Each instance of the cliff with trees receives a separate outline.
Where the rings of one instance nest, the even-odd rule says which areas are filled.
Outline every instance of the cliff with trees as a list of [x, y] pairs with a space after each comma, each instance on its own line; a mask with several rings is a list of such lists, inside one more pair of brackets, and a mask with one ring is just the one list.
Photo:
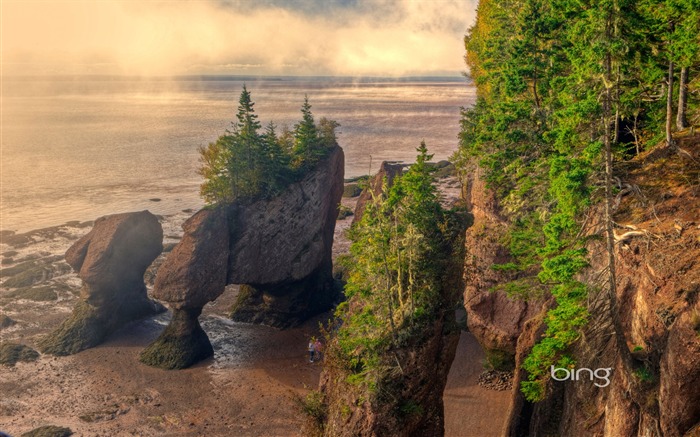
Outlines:
[[[462, 113], [460, 148], [453, 158], [466, 184], [474, 225], [468, 232], [465, 303], [470, 327], [485, 348], [493, 364], [516, 369], [517, 383], [507, 435], [692, 435], [700, 418], [700, 394], [688, 386], [700, 381], [697, 284], [699, 151], [693, 125], [697, 125], [700, 54], [700, 4], [694, 0], [681, 2], [481, 0], [476, 23], [465, 38], [467, 64], [477, 89], [477, 103]], [[551, 367], [567, 369], [612, 368], [612, 384], [607, 388], [594, 387], [592, 383], [563, 383], [552, 380]]]
[[347, 300], [339, 305], [327, 334], [328, 343], [319, 393], [314, 391], [306, 401], [306, 408], [314, 420], [310, 431], [329, 436], [377, 435], [408, 436], [439, 436], [444, 434], [442, 395], [459, 336], [454, 314], [461, 282], [464, 215], [441, 206], [433, 178], [426, 146], [422, 143], [415, 163], [402, 175], [395, 174], [390, 185], [384, 176], [382, 190], [368, 189], [371, 199], [365, 205], [361, 219], [351, 227], [351, 255], [344, 261], [349, 275], [344, 291]]

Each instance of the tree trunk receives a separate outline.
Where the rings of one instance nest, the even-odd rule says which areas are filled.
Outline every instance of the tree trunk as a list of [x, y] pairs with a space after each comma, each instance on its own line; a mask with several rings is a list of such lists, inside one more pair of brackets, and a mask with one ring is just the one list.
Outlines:
[[670, 147], [673, 143], [672, 134], [673, 110], [673, 85], [674, 65], [673, 61], [669, 61], [668, 75], [667, 84], [668, 85], [667, 92], [666, 124], [666, 145]]
[[616, 86], [615, 109], [614, 132], [613, 140], [613, 144], [618, 144], [619, 140], [620, 120], [620, 85], [621, 79], [620, 66], [618, 63], [616, 71]]
[[[631, 361], [631, 356], [624, 333], [622, 324], [617, 296], [616, 277], [615, 242], [614, 237], [612, 212], [613, 208], [613, 180], [612, 141], [613, 136], [611, 119], [612, 115], [612, 87], [611, 83], [612, 79], [612, 55], [609, 51], [604, 58], [605, 82], [605, 91], [603, 103], [604, 144], [605, 162], [605, 220], [606, 246], [608, 258], [608, 289], [609, 309], [612, 321], [616, 341], [617, 351], [625, 368], [629, 368]], [[606, 38], [611, 39], [611, 25], [609, 21], [606, 27]]]
[[689, 79], [688, 78], [688, 67], [682, 67], [681, 69], [679, 83], [679, 91], [677, 115], [676, 124], [677, 129], [680, 130], [684, 129], [688, 127], [688, 123], [686, 115], [687, 104], [688, 86]]

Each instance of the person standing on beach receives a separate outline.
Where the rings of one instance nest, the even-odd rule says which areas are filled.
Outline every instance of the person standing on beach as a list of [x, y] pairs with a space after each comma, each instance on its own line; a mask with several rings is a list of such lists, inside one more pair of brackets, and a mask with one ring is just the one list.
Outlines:
[[316, 341], [315, 339], [314, 346], [315, 354], [318, 360], [322, 360], [322, 354], [323, 346], [320, 340], [318, 338]]
[[308, 347], [309, 357], [309, 361], [310, 363], [314, 361], [315, 349], [316, 351], [315, 344], [315, 339], [312, 337], [309, 342]]

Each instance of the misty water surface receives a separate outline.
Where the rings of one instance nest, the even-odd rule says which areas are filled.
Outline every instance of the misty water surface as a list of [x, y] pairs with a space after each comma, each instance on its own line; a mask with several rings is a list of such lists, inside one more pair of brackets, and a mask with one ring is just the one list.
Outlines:
[[[228, 78], [133, 79], [128, 78], [63, 77], [50, 79], [3, 79], [2, 157], [0, 229], [22, 231], [60, 224], [70, 220], [90, 220], [105, 214], [145, 209], [162, 215], [203, 205], [198, 196], [198, 148], [216, 139], [234, 120], [238, 97], [244, 81]], [[474, 100], [473, 88], [462, 79], [376, 80], [279, 78], [245, 80], [256, 104], [255, 108], [263, 124], [271, 120], [280, 126], [287, 124], [291, 127], [300, 118], [299, 107], [307, 93], [317, 120], [324, 115], [341, 123], [339, 141], [346, 153], [346, 177], [367, 174], [371, 155], [373, 172], [382, 160], [412, 161], [420, 141], [424, 138], [435, 159], [445, 159], [456, 149], [460, 106], [469, 106]]]

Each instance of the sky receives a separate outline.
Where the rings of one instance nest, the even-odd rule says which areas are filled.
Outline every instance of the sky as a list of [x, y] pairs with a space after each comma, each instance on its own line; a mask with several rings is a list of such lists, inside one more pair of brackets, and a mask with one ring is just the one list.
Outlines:
[[2, 16], [2, 75], [81, 74], [175, 75], [200, 74], [266, 75], [406, 76], [459, 75], [465, 70], [463, 36], [475, 18], [476, 0], [336, 0], [183, 0], [161, 1], [137, 0], [71, 0], [0, 0]]

